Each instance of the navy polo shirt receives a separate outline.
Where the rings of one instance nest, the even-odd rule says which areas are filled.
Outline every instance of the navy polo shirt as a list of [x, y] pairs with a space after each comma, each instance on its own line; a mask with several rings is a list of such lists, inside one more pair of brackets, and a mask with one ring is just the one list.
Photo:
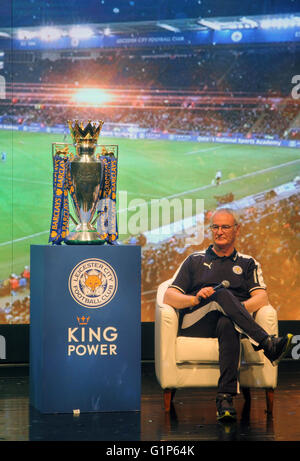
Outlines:
[[229, 281], [230, 285], [229, 289], [241, 302], [250, 298], [250, 294], [253, 290], [260, 289], [267, 289], [264, 282], [260, 265], [255, 259], [248, 255], [242, 254], [234, 250], [230, 256], [226, 256], [220, 257], [215, 253], [210, 245], [207, 250], [196, 252], [187, 257], [183, 263], [177, 275], [170, 286], [179, 290], [184, 294], [192, 295], [196, 295], [199, 290], [204, 287], [209, 286], [213, 287], [219, 284], [224, 280]]

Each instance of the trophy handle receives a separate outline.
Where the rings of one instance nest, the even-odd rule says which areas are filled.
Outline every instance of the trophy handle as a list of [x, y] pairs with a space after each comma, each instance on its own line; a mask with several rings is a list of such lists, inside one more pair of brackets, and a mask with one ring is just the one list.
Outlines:
[[73, 222], [77, 227], [78, 223], [69, 211], [69, 216]]
[[92, 222], [91, 223], [91, 224], [93, 227], [96, 223], [98, 219], [101, 212], [102, 211], [97, 211], [96, 215]]

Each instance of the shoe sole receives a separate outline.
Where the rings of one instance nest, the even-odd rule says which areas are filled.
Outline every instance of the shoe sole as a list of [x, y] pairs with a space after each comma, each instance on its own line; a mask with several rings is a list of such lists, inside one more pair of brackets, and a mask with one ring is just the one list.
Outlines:
[[282, 353], [276, 360], [271, 362], [273, 366], [279, 365], [278, 364], [287, 354], [290, 350], [291, 348], [293, 335], [291, 334], [287, 334], [288, 340], [286, 345]]
[[235, 421], [236, 419], [236, 414], [233, 414], [228, 411], [228, 410], [223, 413], [224, 414], [219, 415], [218, 411], [217, 414], [217, 420], [220, 421]]

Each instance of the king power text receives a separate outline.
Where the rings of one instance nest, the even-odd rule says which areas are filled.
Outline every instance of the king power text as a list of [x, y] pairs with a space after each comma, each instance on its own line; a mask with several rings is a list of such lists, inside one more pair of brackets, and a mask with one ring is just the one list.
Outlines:
[[117, 355], [117, 346], [116, 342], [118, 338], [118, 330], [114, 326], [100, 327], [93, 328], [89, 327], [81, 326], [82, 327], [68, 328], [68, 341], [67, 352], [68, 356], [76, 355], [79, 356], [93, 356], [97, 355], [106, 356], [113, 356]]

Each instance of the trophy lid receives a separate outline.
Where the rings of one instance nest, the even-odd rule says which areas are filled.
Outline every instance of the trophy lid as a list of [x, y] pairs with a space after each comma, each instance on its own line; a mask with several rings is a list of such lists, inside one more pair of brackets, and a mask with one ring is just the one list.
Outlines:
[[86, 144], [93, 145], [97, 144], [98, 138], [104, 123], [101, 119], [98, 123], [98, 126], [96, 123], [92, 123], [90, 119], [85, 127], [83, 123], [76, 120], [73, 122], [69, 120], [68, 123], [71, 135], [73, 139], [75, 144]]

